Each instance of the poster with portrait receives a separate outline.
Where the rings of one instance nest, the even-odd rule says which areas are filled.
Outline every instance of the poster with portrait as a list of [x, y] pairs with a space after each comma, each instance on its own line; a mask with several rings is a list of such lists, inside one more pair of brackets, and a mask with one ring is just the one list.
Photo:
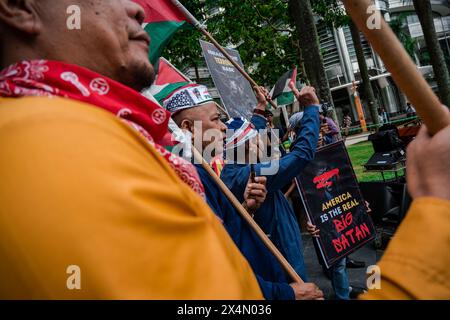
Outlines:
[[[220, 51], [211, 43], [200, 40], [200, 44], [211, 76], [221, 98], [223, 104], [231, 117], [243, 117], [249, 120], [257, 103], [256, 98], [250, 83], [244, 77]], [[225, 49], [230, 56], [243, 68], [243, 64], [238, 51], [230, 49]]]
[[318, 149], [314, 158], [297, 178], [297, 184], [308, 218], [320, 231], [320, 237], [316, 239], [324, 261], [328, 268], [339, 260], [375, 239], [376, 230], [368, 213], [350, 160], [344, 142], [341, 141]]

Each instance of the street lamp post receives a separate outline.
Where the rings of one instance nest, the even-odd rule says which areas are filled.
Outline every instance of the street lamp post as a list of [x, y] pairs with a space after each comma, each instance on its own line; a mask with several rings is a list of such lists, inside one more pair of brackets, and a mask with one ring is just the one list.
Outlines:
[[354, 100], [358, 114], [361, 127], [364, 133], [368, 131], [367, 126], [366, 120], [364, 114], [363, 109], [359, 95], [357, 88], [358, 90], [358, 88], [355, 81], [353, 81], [352, 89], [353, 95]]

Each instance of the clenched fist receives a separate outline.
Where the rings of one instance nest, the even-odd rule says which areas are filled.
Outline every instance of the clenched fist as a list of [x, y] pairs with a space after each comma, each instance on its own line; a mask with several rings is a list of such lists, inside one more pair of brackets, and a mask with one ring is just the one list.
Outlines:
[[252, 211], [256, 211], [262, 204], [265, 200], [267, 194], [266, 185], [267, 177], [256, 177], [253, 183], [250, 177], [244, 193], [244, 197], [245, 203], [247, 208]]
[[302, 88], [300, 92], [298, 90], [295, 85], [295, 83], [291, 81], [289, 84], [290, 89], [292, 90], [295, 96], [301, 105], [307, 107], [305, 106], [316, 105], [320, 105], [320, 102], [317, 96], [314, 88], [310, 86], [306, 86]]

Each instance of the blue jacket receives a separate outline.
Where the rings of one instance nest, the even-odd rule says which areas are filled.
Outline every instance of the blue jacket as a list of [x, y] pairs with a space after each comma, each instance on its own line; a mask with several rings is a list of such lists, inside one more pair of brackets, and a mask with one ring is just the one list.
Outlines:
[[295, 298], [293, 290], [288, 283], [288, 279], [280, 265], [249, 225], [243, 219], [223, 193], [215, 182], [201, 165], [196, 165], [199, 175], [204, 186], [208, 204], [219, 218], [223, 221], [223, 225], [235, 243], [252, 267], [264, 296], [267, 300], [292, 300]]
[[[297, 133], [298, 137], [290, 153], [277, 160], [253, 165], [257, 176], [266, 176], [268, 193], [265, 201], [261, 207], [255, 214], [255, 220], [283, 254], [304, 281], [307, 281], [307, 275], [304, 263], [301, 235], [297, 220], [291, 206], [280, 189], [291, 182], [305, 167], [314, 157], [318, 141], [320, 123], [317, 106], [310, 106], [305, 109], [302, 124]], [[239, 200], [243, 202], [243, 195], [250, 173], [250, 165], [244, 164], [226, 164], [222, 170], [221, 178]], [[258, 117], [253, 117], [252, 121], [257, 129], [265, 128], [265, 121]], [[278, 172], [273, 175], [266, 175], [263, 169], [278, 164]]]

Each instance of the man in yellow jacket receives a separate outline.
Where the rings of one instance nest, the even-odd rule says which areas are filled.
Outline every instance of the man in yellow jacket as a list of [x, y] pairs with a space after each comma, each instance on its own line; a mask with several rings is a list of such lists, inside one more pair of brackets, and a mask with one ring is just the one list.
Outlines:
[[443, 130], [431, 138], [424, 126], [416, 139], [408, 148], [407, 171], [408, 189], [414, 200], [412, 206], [393, 239], [378, 266], [381, 272], [381, 289], [373, 290], [361, 298], [368, 299], [450, 299], [450, 267], [450, 170], [447, 162], [450, 157], [450, 126]]

